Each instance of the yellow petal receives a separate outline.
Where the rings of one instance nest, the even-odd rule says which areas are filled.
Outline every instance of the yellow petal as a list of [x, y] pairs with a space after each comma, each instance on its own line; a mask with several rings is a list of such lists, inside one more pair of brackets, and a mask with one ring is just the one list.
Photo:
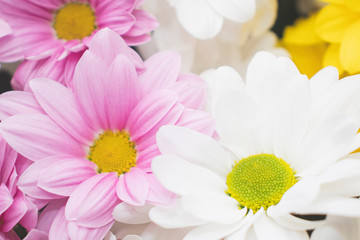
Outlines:
[[306, 75], [310, 78], [317, 72], [322, 68], [322, 59], [324, 55], [326, 48], [327, 44], [323, 43], [319, 43], [321, 44], [311, 45], [288, 45], [284, 44], [285, 48], [287, 49], [290, 54], [293, 61], [298, 68], [301, 73]]
[[294, 26], [289, 26], [285, 28], [284, 35], [282, 41], [287, 44], [309, 45], [312, 45], [324, 42], [318, 35], [315, 31], [315, 26], [316, 18], [318, 14], [314, 14], [309, 17], [310, 18], [303, 19], [299, 19], [296, 21]]
[[345, 0], [320, 0], [323, 2], [331, 3], [340, 4], [345, 4]]
[[323, 39], [327, 41], [336, 43], [337, 42], [341, 42], [349, 25], [360, 19], [359, 13], [352, 11], [348, 7], [344, 5], [331, 4], [321, 9], [316, 21], [316, 31]]
[[360, 20], [349, 26], [340, 47], [340, 58], [341, 64], [345, 67], [343, 68], [351, 74], [354, 74], [360, 72]]
[[322, 67], [331, 66], [333, 66], [337, 68], [339, 72], [339, 75], [341, 75], [344, 73], [344, 69], [340, 61], [339, 53], [340, 51], [340, 44], [330, 44], [327, 48], [325, 52], [324, 59], [323, 57]]
[[360, 1], [358, 0], [346, 0], [346, 3], [349, 8], [354, 10], [355, 11], [360, 11]]

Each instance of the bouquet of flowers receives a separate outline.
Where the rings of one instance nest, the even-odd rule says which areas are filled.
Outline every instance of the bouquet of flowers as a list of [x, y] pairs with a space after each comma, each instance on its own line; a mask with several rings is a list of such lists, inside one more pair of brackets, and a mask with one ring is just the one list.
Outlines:
[[[269, 240], [360, 240], [360, 74], [360, 10], [360, 2], [356, 0], [293, 0], [289, 9], [289, 1], [263, 0], [0, 0], [0, 60], [5, 70], [10, 62], [19, 62], [11, 80], [12, 91], [1, 93], [0, 99], [0, 239], [53, 240]], [[281, 28], [281, 16], [286, 16], [288, 26]]]

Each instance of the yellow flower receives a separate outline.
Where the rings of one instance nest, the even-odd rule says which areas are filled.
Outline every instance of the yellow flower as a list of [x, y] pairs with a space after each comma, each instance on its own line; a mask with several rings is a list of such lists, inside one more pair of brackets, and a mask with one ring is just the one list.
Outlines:
[[289, 26], [285, 29], [282, 41], [283, 46], [287, 49], [301, 73], [305, 74], [310, 78], [321, 69], [327, 66], [335, 66], [338, 70], [341, 77], [349, 75], [345, 70], [339, 58], [339, 52], [340, 44], [328, 42], [322, 39], [317, 33], [316, 28], [316, 24], [319, 13], [319, 12], [313, 14], [308, 18], [303, 18], [296, 21], [294, 26]]
[[360, 73], [360, 0], [324, 0], [330, 4], [320, 10], [316, 20], [316, 33], [324, 40], [330, 43], [331, 48], [328, 54], [332, 60], [336, 59], [349, 74]]
[[296, 65], [301, 73], [306, 75], [310, 78], [323, 67], [322, 61], [328, 44], [324, 41], [316, 34], [315, 30], [315, 26], [316, 14], [315, 14], [306, 19], [298, 19], [294, 26], [289, 26], [285, 29], [284, 34], [282, 41], [283, 46], [287, 49]]

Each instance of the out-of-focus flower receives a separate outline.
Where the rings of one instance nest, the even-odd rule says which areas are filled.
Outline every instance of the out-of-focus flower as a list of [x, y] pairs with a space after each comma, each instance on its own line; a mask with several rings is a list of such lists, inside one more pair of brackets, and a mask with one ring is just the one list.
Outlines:
[[196, 38], [204, 40], [215, 37], [220, 31], [224, 22], [224, 18], [238, 23], [242, 23], [250, 20], [254, 16], [256, 8], [256, 0], [200, 0], [196, 1], [188, 0], [168, 0], [169, 4], [175, 9], [178, 20], [184, 29]]
[[311, 235], [311, 240], [356, 240], [360, 239], [360, 218], [351, 218], [332, 216], [326, 216], [326, 223], [322, 226], [320, 226], [314, 230], [314, 231]]
[[0, 136], [0, 153], [1, 151], [0, 160], [0, 239], [19, 239], [13, 231], [14, 226], [19, 223], [29, 231], [34, 228], [37, 222], [38, 213], [38, 209], [17, 187], [18, 177], [30, 163], [30, 161], [20, 155], [7, 145], [4, 139]]
[[335, 66], [338, 70], [341, 77], [348, 76], [349, 74], [344, 68], [339, 56], [339, 44], [330, 43], [321, 38], [316, 31], [316, 23], [319, 13], [318, 11], [307, 18], [302, 18], [297, 20], [294, 26], [290, 26], [286, 27], [282, 41], [283, 46], [287, 49], [290, 54], [292, 59], [299, 69], [301, 73], [305, 74], [309, 77], [311, 77], [322, 68], [328, 66]]
[[153, 41], [138, 47], [139, 51], [143, 57], [147, 58], [159, 50], [174, 50], [180, 53], [183, 60], [182, 71], [200, 73], [206, 69], [223, 65], [228, 65], [234, 67], [244, 75], [246, 67], [255, 52], [261, 50], [271, 51], [281, 55], [286, 55], [285, 51], [280, 49], [277, 45], [277, 37], [269, 31], [276, 17], [277, 1], [268, 1], [258, 0], [256, 4], [256, 9], [255, 16], [247, 22], [241, 24], [229, 21], [225, 21], [221, 30], [217, 36], [211, 39], [203, 40], [198, 40], [186, 32], [178, 22], [175, 11], [169, 6], [165, 0], [149, 0], [142, 5], [146, 10], [154, 14], [161, 25], [153, 32]]
[[319, 14], [316, 21], [316, 31], [322, 39], [331, 44], [328, 50], [332, 52], [327, 54], [333, 54], [339, 60], [345, 71], [346, 71], [350, 74], [360, 73], [360, 46], [358, 43], [360, 40], [360, 1], [352, 0], [336, 1], [324, 0], [330, 4], [320, 10]]
[[165, 126], [158, 131], [157, 140], [162, 155], [155, 158], [152, 164], [154, 174], [165, 187], [178, 195], [177, 203], [169, 208], [155, 207], [150, 210], [150, 219], [162, 227], [171, 228], [194, 227], [186, 236], [184, 240], [197, 239], [288, 239], [309, 240], [306, 230], [316, 228], [322, 221], [310, 221], [298, 218], [291, 214], [323, 214], [360, 217], [360, 200], [351, 197], [359, 195], [360, 189], [357, 183], [360, 179], [360, 161], [356, 155], [347, 155], [360, 146], [360, 137], [357, 133], [360, 116], [359, 95], [360, 85], [359, 76], [354, 76], [338, 81], [338, 74], [334, 68], [330, 67], [321, 71], [310, 80], [299, 72], [293, 63], [287, 58], [277, 58], [271, 54], [262, 52], [256, 55], [250, 64], [247, 74], [246, 83], [237, 75], [225, 68], [221, 68], [216, 73], [217, 82], [230, 77], [240, 82], [230, 90], [218, 96], [215, 107], [216, 130], [219, 136], [220, 142], [192, 130], [176, 126]]
[[120, 36], [107, 28], [95, 35], [88, 51], [84, 53], [77, 66], [74, 74], [73, 89], [69, 89], [51, 79], [33, 79], [29, 85], [33, 93], [17, 92], [17, 99], [9, 99], [6, 94], [0, 100], [1, 112], [7, 112], [14, 108], [18, 113], [27, 105], [39, 106], [37, 113], [19, 113], [5, 119], [1, 124], [1, 133], [9, 144], [17, 151], [35, 162], [21, 176], [18, 183], [20, 189], [33, 198], [48, 201], [70, 197], [65, 206], [65, 218], [70, 239], [102, 239], [110, 229], [114, 221], [112, 213], [116, 205], [123, 201], [135, 206], [141, 206], [147, 203], [166, 205], [172, 202], [173, 195], [163, 188], [152, 175], [151, 162], [154, 156], [160, 154], [154, 136], [160, 127], [168, 124], [173, 125], [186, 126], [209, 135], [213, 134], [214, 122], [209, 113], [198, 110], [203, 108], [205, 103], [205, 86], [201, 79], [194, 75], [179, 74], [181, 59], [176, 53], [170, 52], [158, 53], [145, 62], [146, 71], [139, 75], [136, 69], [137, 62]]
[[[56, 81], [63, 82], [70, 79], [76, 64], [82, 53], [88, 48], [92, 38], [97, 31], [106, 27], [110, 28], [122, 37], [128, 45], [138, 45], [150, 40], [149, 32], [159, 25], [152, 15], [138, 8], [142, 1], [131, 0], [127, 1], [118, 1], [106, 0], [102, 1], [90, 0], [79, 1], [65, 0], [55, 0], [50, 2], [26, 0], [0, 0], [0, 62], [10, 62], [27, 59], [22, 65], [22, 72], [17, 75], [13, 81], [14, 88], [22, 90], [28, 80], [34, 77], [57, 77]], [[31, 61], [44, 59], [37, 63]], [[68, 72], [64, 76], [58, 73]], [[56, 61], [65, 61], [60, 63]]]

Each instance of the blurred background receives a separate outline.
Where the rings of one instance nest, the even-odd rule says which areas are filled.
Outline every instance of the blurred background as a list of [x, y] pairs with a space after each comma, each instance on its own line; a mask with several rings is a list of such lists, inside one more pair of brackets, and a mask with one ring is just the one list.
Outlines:
[[[314, 4], [314, 0], [296, 0], [298, 1], [290, 0], [278, 0], [279, 5], [278, 10], [278, 16], [275, 24], [272, 29], [279, 37], [281, 37], [285, 26], [293, 24], [293, 23], [297, 17], [305, 15], [313, 10]], [[10, 82], [13, 74], [17, 67], [19, 63], [1, 63], [0, 74], [0, 93], [11, 90]]]

